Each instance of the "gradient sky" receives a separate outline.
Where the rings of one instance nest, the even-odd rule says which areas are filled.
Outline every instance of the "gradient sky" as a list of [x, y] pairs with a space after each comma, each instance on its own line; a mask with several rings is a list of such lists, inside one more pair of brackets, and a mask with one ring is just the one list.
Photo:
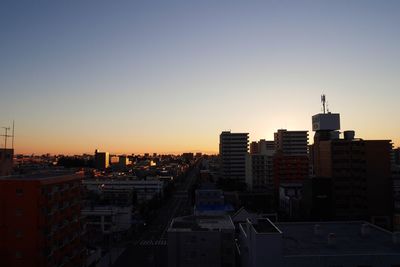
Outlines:
[[92, 153], [97, 148], [115, 153], [137, 153], [150, 152], [175, 153], [190, 151], [218, 152], [219, 133], [223, 130], [250, 132], [251, 141], [263, 138], [271, 139], [275, 130], [279, 128], [294, 130], [311, 129], [311, 115], [321, 111], [320, 94], [326, 93], [331, 111], [341, 113], [342, 130], [355, 129], [356, 136], [368, 139], [391, 139], [400, 146], [400, 1], [129, 1], [0, 1], [0, 126], [11, 125], [12, 119], [16, 120], [16, 153]]

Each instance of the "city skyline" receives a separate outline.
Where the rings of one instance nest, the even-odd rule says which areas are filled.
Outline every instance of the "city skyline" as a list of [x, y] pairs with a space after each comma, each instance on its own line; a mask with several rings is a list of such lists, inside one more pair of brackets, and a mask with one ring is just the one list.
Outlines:
[[319, 95], [326, 93], [330, 110], [341, 114], [341, 130], [355, 130], [356, 136], [365, 139], [391, 139], [396, 147], [400, 145], [397, 101], [400, 96], [399, 83], [400, 35], [399, 22], [400, 3], [396, 1], [328, 2], [296, 1], [242, 3], [234, 1], [187, 3], [181, 1], [145, 3], [122, 2], [115, 4], [100, 2], [95, 5], [88, 3], [39, 3], [14, 1], [2, 3], [0, 11], [0, 28], [2, 32], [0, 72], [0, 126], [11, 126], [12, 120], [16, 121], [15, 152], [27, 154], [70, 154], [93, 153], [96, 148], [118, 154], [129, 153], [180, 153], [190, 151], [217, 153], [219, 132], [226, 130], [250, 133], [250, 141], [262, 139], [272, 140], [276, 129], [309, 130], [312, 144], [311, 116], [320, 112]]

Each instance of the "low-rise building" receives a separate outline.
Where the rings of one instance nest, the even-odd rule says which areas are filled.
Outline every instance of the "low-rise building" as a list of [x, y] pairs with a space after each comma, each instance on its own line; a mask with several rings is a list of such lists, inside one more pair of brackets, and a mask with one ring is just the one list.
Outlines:
[[302, 197], [302, 193], [303, 183], [281, 183], [279, 187], [279, 210], [282, 216], [289, 219], [294, 219], [299, 218], [300, 214], [300, 205]]
[[115, 206], [95, 206], [91, 207], [87, 207], [82, 210], [82, 215], [86, 216], [87, 228], [91, 233], [100, 233], [104, 234], [125, 232], [129, 230], [132, 224], [132, 206], [121, 207]]
[[0, 176], [5, 176], [10, 175], [12, 174], [13, 164], [13, 158], [14, 150], [12, 149], [8, 149], [0, 148]]
[[282, 223], [273, 223], [267, 219], [254, 221], [248, 220], [240, 225], [240, 234], [238, 250], [243, 267], [262, 267], [266, 266], [283, 267], [323, 267], [330, 266], [353, 267], [365, 266], [372, 267], [391, 267], [400, 265], [400, 235], [388, 231], [369, 223], [362, 221], [336, 222], [322, 222], [314, 223], [310, 222]]
[[172, 221], [168, 231], [168, 266], [173, 267], [218, 267], [223, 266], [235, 267], [235, 250], [234, 233], [235, 229], [232, 221], [229, 216], [187, 216], [176, 218]]
[[136, 193], [138, 203], [139, 202], [144, 202], [150, 200], [155, 197], [162, 197], [164, 193], [165, 182], [155, 179], [139, 179], [135, 177], [126, 177], [122, 176], [122, 177], [111, 178], [107, 177], [103, 177], [84, 179], [83, 184], [87, 190], [101, 193], [100, 192], [105, 189], [112, 190], [133, 189]]

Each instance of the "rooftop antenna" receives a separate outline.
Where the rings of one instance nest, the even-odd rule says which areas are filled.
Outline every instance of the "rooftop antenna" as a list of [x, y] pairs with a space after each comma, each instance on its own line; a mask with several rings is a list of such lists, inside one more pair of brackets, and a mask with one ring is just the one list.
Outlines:
[[4, 138], [4, 149], [7, 149], [7, 138], [12, 136], [10, 135], [8, 135], [8, 131], [10, 130], [10, 127], [0, 127], [3, 128], [5, 130], [5, 134], [4, 135], [0, 135], [1, 136], [5, 137]]
[[15, 122], [13, 119], [12, 132], [12, 149], [14, 149], [14, 135], [15, 137], [14, 133], [15, 127]]
[[4, 149], [7, 149], [7, 140], [10, 136], [12, 139], [12, 143], [11, 148], [14, 149], [14, 136], [15, 124], [13, 119], [12, 131], [12, 135], [9, 135], [8, 132], [9, 131], [11, 130], [10, 127], [0, 127], [4, 129], [5, 133], [4, 135], [0, 135], [0, 136], [4, 137]]
[[321, 100], [323, 107], [323, 112], [325, 115], [326, 111], [326, 106], [325, 108], [326, 102], [326, 97], [324, 93], [322, 96], [321, 94]]

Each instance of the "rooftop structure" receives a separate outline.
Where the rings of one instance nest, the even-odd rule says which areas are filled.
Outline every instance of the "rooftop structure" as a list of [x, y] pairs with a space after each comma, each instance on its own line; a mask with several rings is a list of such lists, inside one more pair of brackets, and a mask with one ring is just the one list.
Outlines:
[[257, 267], [268, 266], [282, 267], [331, 266], [369, 266], [373, 267], [384, 266], [397, 266], [400, 262], [400, 237], [397, 233], [393, 233], [363, 221], [333, 222], [319, 222], [273, 223], [267, 219], [261, 220], [249, 220], [245, 223], [240, 224], [239, 254], [244, 267], [249, 266]]
[[168, 267], [174, 267], [178, 266], [183, 267], [189, 267], [193, 266], [202, 267], [206, 267], [235, 266], [235, 257], [234, 226], [230, 216], [184, 216], [186, 217], [175, 218], [172, 222], [168, 231]]
[[233, 222], [229, 216], [213, 216], [201, 215], [199, 216], [187, 216], [175, 218], [172, 222], [168, 231], [172, 232], [175, 231], [216, 231], [224, 229], [228, 229], [233, 230], [234, 228]]
[[[393, 238], [394, 234], [367, 222], [359, 221], [351, 221], [349, 222], [333, 222], [303, 223], [277, 223], [276, 225], [284, 234], [283, 238], [284, 242], [284, 255], [291, 255], [358, 255], [356, 254], [373, 255], [398, 254], [400, 260], [400, 244], [394, 243]], [[335, 241], [329, 242], [329, 235], [334, 236]]]

